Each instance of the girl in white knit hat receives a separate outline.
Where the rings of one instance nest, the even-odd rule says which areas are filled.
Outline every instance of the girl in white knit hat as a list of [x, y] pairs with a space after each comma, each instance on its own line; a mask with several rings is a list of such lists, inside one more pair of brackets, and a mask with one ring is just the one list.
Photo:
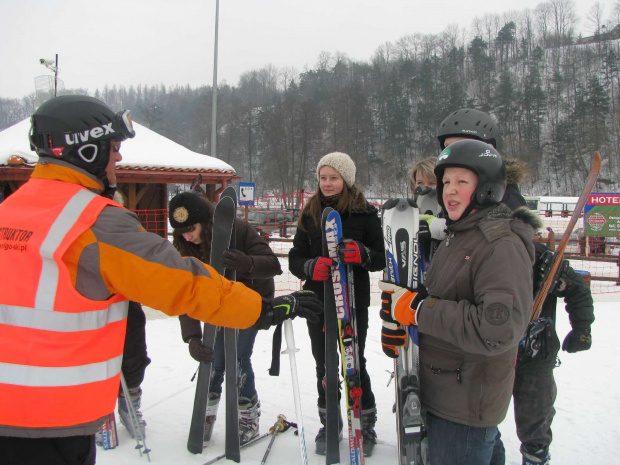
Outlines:
[[[309, 199], [300, 216], [292, 248], [289, 253], [289, 269], [296, 276], [305, 281], [303, 288], [313, 290], [320, 299], [324, 297], [324, 281], [330, 278], [331, 259], [322, 256], [321, 222], [323, 208], [331, 207], [338, 211], [342, 218], [343, 238], [351, 240], [346, 246], [341, 242], [339, 249], [341, 259], [354, 267], [355, 296], [362, 395], [363, 454], [370, 457], [376, 443], [375, 424], [377, 411], [364, 356], [364, 352], [368, 326], [368, 307], [370, 303], [370, 286], [369, 271], [381, 271], [385, 265], [382, 231], [377, 208], [369, 204], [355, 182], [356, 167], [350, 156], [344, 153], [334, 152], [326, 155], [319, 161], [317, 168], [318, 187], [316, 193]], [[325, 456], [325, 391], [323, 385], [325, 374], [325, 352], [324, 321], [321, 314], [321, 322], [308, 325], [313, 354], [316, 364], [319, 417], [323, 425], [316, 438], [316, 453]]]

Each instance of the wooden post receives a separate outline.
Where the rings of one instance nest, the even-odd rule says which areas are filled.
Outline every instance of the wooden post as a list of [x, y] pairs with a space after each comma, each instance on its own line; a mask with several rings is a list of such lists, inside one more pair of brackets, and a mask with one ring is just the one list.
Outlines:
[[547, 245], [551, 251], [554, 251], [556, 246], [555, 243], [555, 235], [553, 230], [549, 228], [549, 232], [547, 240]]

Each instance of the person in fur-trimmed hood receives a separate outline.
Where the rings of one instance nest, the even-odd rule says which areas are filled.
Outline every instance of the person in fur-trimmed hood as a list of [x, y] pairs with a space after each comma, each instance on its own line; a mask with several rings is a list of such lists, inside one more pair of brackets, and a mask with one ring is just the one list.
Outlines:
[[[360, 368], [362, 395], [363, 454], [370, 456], [376, 443], [375, 425], [376, 419], [376, 406], [364, 355], [368, 323], [368, 307], [370, 303], [370, 285], [369, 272], [382, 270], [385, 266], [384, 247], [381, 224], [377, 209], [368, 203], [355, 181], [356, 168], [352, 159], [346, 154], [338, 152], [326, 154], [319, 162], [317, 168], [318, 185], [316, 193], [310, 198], [298, 220], [298, 226], [289, 255], [289, 269], [298, 278], [304, 280], [304, 289], [314, 291], [319, 298], [324, 296], [324, 281], [331, 278], [330, 269], [334, 261], [322, 256], [321, 218], [323, 209], [330, 206], [338, 211], [342, 218], [343, 238], [351, 241], [339, 245], [340, 258], [346, 263], [353, 265]], [[325, 349], [324, 318], [319, 323], [308, 324], [313, 356], [316, 362], [319, 417], [325, 426], [325, 391], [323, 387], [325, 372]], [[316, 438], [316, 453], [325, 456], [325, 429], [323, 425]]]
[[438, 199], [450, 218], [446, 237], [435, 253], [424, 284], [412, 289], [381, 281], [382, 299], [381, 316], [385, 323], [398, 326], [417, 325], [419, 330], [421, 399], [428, 436], [429, 452], [433, 465], [450, 465], [456, 463], [489, 464], [498, 425], [505, 417], [511, 396], [517, 347], [527, 328], [532, 308], [532, 266], [534, 262], [534, 234], [540, 224], [536, 215], [524, 208], [513, 212], [500, 202], [505, 192], [506, 178], [505, 166], [499, 153], [489, 144], [475, 140], [461, 140], [452, 143], [440, 153], [435, 169]]
[[527, 207], [525, 200], [520, 191], [519, 187], [529, 173], [529, 166], [520, 159], [504, 156], [503, 158], [506, 168], [506, 190], [501, 202], [513, 211], [520, 207]]
[[[595, 319], [591, 290], [580, 273], [576, 272], [564, 259], [565, 264], [560, 266], [558, 284], [551, 289], [543, 304], [540, 316], [528, 326], [526, 335], [519, 345], [517, 357], [513, 390], [513, 406], [517, 435], [521, 443], [522, 465], [544, 465], [551, 462], [550, 448], [553, 436], [551, 427], [555, 412], [554, 404], [557, 394], [557, 389], [553, 373], [555, 368], [559, 366], [558, 355], [560, 348], [564, 351], [571, 353], [589, 350], [592, 343], [591, 326]], [[529, 172], [529, 166], [519, 159], [505, 159], [506, 163], [508, 189], [501, 202], [514, 209], [526, 203], [518, 188]], [[552, 256], [552, 251], [542, 242], [535, 242], [534, 289], [541, 289], [548, 258]], [[555, 326], [558, 298], [563, 298], [572, 329], [565, 337], [561, 345]], [[504, 444], [499, 433], [495, 443], [490, 465], [502, 465], [506, 464]], [[511, 185], [513, 190], [507, 192]]]

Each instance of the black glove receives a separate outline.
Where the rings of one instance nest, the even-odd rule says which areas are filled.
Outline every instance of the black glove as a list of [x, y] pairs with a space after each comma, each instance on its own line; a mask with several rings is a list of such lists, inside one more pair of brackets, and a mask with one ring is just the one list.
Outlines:
[[361, 265], [365, 267], [370, 263], [369, 249], [363, 244], [361, 242], [347, 239], [339, 243], [337, 248], [339, 259], [348, 264]]
[[304, 263], [304, 271], [307, 277], [312, 280], [317, 281], [325, 281], [329, 279], [331, 275], [331, 267], [335, 265], [335, 261], [329, 258], [325, 257], [318, 257], [314, 259], [309, 260]]
[[222, 263], [225, 268], [231, 270], [243, 273], [247, 273], [251, 271], [253, 264], [252, 259], [247, 254], [240, 250], [234, 249], [230, 249], [224, 251], [222, 255]]
[[203, 346], [200, 338], [194, 337], [189, 340], [189, 350], [190, 354], [196, 361], [201, 362], [213, 362], [214, 358], [212, 349]]
[[382, 321], [381, 340], [383, 352], [390, 358], [397, 358], [399, 354], [398, 348], [407, 346], [408, 336], [406, 331], [401, 325], [394, 321], [390, 322], [386, 320]]
[[562, 346], [562, 350], [571, 353], [588, 350], [590, 349], [592, 343], [591, 332], [590, 328], [574, 328], [568, 333], [563, 342]]
[[323, 303], [317, 298], [314, 292], [304, 290], [285, 295], [270, 299], [263, 299], [263, 304], [261, 314], [254, 326], [256, 329], [268, 329], [269, 327], [277, 325], [288, 319], [292, 319], [299, 315], [314, 323], [320, 322], [319, 315], [323, 313], [324, 309]]
[[422, 243], [429, 242], [432, 238], [429, 226], [427, 221], [421, 220], [419, 222], [418, 237], [418, 241]]

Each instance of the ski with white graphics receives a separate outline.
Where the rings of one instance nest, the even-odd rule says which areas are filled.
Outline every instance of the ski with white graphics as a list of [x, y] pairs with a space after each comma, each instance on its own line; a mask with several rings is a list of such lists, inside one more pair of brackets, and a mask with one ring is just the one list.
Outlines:
[[[333, 292], [333, 301], [334, 305], [329, 307], [329, 312], [335, 312], [338, 325], [338, 339], [340, 346], [342, 369], [345, 391], [349, 439], [349, 456], [351, 465], [364, 465], [363, 441], [361, 419], [361, 398], [362, 394], [356, 320], [353, 293], [353, 275], [338, 258], [338, 245], [342, 240], [342, 225], [340, 216], [337, 211], [329, 208], [324, 210], [323, 233], [323, 252], [338, 263], [332, 270], [331, 274], [332, 280], [326, 282], [326, 288], [330, 285]], [[331, 428], [327, 429], [329, 436]], [[326, 313], [328, 308], [326, 304]]]
[[[421, 411], [419, 369], [419, 353], [417, 327], [408, 328], [411, 342], [399, 350], [399, 356], [394, 362], [394, 375], [396, 382], [396, 404], [395, 408], [398, 440], [398, 449], [399, 465], [418, 465], [426, 463], [426, 451], [423, 447], [423, 440], [425, 433]], [[419, 227], [419, 211], [413, 199], [389, 199], [383, 206], [382, 222], [385, 245], [386, 261], [385, 280], [408, 287], [415, 288], [420, 280], [418, 231]]]

